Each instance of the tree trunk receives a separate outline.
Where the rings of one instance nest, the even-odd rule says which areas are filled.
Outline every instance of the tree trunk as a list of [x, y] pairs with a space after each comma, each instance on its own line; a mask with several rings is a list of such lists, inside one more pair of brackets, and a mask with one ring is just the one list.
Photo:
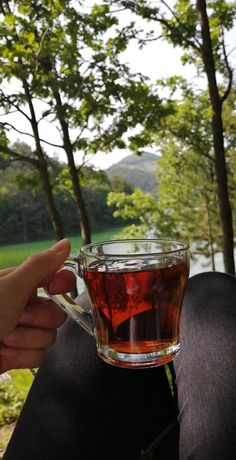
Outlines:
[[210, 33], [209, 24], [206, 8], [206, 0], [197, 0], [197, 9], [201, 25], [202, 43], [201, 51], [207, 77], [212, 110], [212, 125], [214, 144], [215, 162], [215, 166], [217, 185], [217, 190], [222, 228], [222, 238], [223, 254], [225, 271], [234, 275], [235, 275], [234, 252], [234, 244], [233, 225], [232, 212], [229, 199], [227, 172], [225, 156], [223, 123], [222, 120], [222, 103], [220, 97], [216, 79], [216, 73]]
[[216, 270], [215, 261], [214, 242], [214, 240], [212, 232], [211, 217], [210, 215], [209, 202], [207, 194], [205, 196], [206, 211], [207, 213], [208, 234], [208, 244], [210, 248], [210, 254], [212, 270], [214, 271]]
[[54, 95], [57, 105], [57, 115], [62, 129], [63, 137], [64, 149], [66, 153], [68, 161], [68, 166], [70, 175], [72, 182], [73, 193], [75, 201], [76, 207], [78, 213], [80, 218], [80, 222], [81, 236], [84, 245], [91, 243], [91, 236], [89, 222], [81, 189], [79, 181], [78, 172], [75, 163], [74, 159], [73, 148], [70, 138], [68, 125], [63, 116], [63, 107], [61, 99], [59, 92], [54, 91]]
[[62, 223], [61, 218], [59, 214], [55, 205], [52, 189], [48, 172], [46, 160], [42, 159], [41, 158], [41, 162], [39, 164], [39, 171], [43, 187], [43, 190], [45, 198], [47, 208], [53, 228], [54, 233], [57, 240], [63, 239], [64, 237], [64, 232]]
[[36, 118], [32, 101], [31, 95], [29, 90], [28, 85], [26, 80], [22, 79], [22, 81], [28, 105], [30, 110], [31, 118], [30, 120], [34, 136], [36, 148], [37, 163], [37, 167], [39, 171], [42, 183], [47, 208], [51, 221], [56, 239], [59, 240], [64, 238], [64, 233], [61, 218], [57, 210], [54, 200], [50, 178], [48, 171], [47, 164], [41, 145], [40, 140]]

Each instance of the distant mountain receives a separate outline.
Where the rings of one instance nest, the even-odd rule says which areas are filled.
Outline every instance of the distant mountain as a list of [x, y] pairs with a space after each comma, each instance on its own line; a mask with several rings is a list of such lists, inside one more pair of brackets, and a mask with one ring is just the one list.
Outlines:
[[137, 187], [141, 188], [145, 192], [149, 192], [153, 194], [157, 194], [157, 184], [155, 174], [157, 170], [158, 166], [158, 156], [149, 153], [145, 153], [141, 156], [137, 156], [132, 154], [123, 159], [119, 162], [113, 165], [106, 170], [107, 176], [121, 176], [133, 187]]

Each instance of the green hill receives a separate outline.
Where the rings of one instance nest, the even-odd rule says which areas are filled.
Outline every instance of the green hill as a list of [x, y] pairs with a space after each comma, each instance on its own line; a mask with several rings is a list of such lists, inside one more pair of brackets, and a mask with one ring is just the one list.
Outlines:
[[158, 166], [158, 156], [149, 153], [145, 153], [140, 157], [133, 154], [130, 155], [108, 168], [106, 172], [108, 176], [121, 176], [133, 187], [137, 187], [141, 188], [145, 192], [149, 192], [153, 194], [157, 194], [157, 184], [155, 174], [157, 170]]

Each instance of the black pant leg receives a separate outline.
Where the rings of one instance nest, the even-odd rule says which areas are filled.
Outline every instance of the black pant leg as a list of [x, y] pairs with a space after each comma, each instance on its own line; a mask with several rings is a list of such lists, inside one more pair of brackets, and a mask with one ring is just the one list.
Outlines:
[[235, 370], [236, 350], [236, 278], [227, 274], [210, 272], [197, 275], [189, 280], [183, 306], [181, 322], [181, 349], [179, 354], [174, 360], [178, 393], [180, 432], [180, 460], [236, 460], [236, 374]]
[[156, 436], [168, 423], [176, 412], [165, 372], [164, 367], [142, 370], [120, 369], [107, 364], [97, 357], [94, 339], [87, 334], [72, 320], [68, 320], [59, 332], [57, 341], [37, 375], [19, 419], [3, 460], [137, 460], [140, 451], [146, 448]]

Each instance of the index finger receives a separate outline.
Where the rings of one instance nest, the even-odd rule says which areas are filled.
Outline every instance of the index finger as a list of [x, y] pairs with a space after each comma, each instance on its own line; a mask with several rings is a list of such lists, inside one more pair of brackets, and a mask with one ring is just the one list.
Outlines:
[[60, 294], [70, 292], [75, 290], [76, 288], [76, 277], [74, 273], [67, 269], [61, 269], [61, 270], [55, 273], [45, 282], [43, 287], [47, 288], [48, 293], [53, 295], [56, 294]]

